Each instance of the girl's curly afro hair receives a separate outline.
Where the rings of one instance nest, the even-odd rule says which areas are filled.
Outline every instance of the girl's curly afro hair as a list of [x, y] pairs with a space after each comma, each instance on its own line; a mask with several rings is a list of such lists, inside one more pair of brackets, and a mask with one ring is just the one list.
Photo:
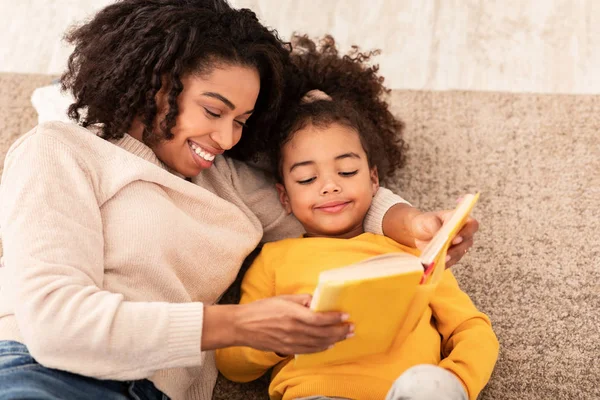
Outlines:
[[[69, 116], [85, 127], [98, 126], [104, 139], [119, 139], [127, 132], [135, 118], [140, 118], [144, 125], [143, 141], [149, 145], [174, 138], [171, 130], [175, 125], [178, 114], [177, 99], [183, 88], [181, 78], [187, 74], [206, 74], [219, 65], [237, 65], [254, 67], [259, 71], [261, 86], [254, 113], [248, 122], [240, 143], [228, 153], [237, 158], [245, 159], [272, 145], [271, 131], [281, 105], [286, 70], [289, 66], [290, 45], [279, 40], [276, 32], [263, 26], [252, 11], [245, 9], [238, 10], [231, 8], [225, 0], [122, 0], [101, 10], [90, 21], [66, 34], [66, 41], [76, 46], [68, 61], [68, 68], [61, 78], [62, 89], [72, 92], [76, 101], [69, 107]], [[168, 91], [168, 113], [163, 121], [156, 121], [157, 113], [156, 95], [164, 84]]]
[[[292, 42], [293, 49], [292, 60], [294, 70], [288, 84], [285, 107], [277, 123], [277, 145], [271, 148], [271, 159], [275, 175], [281, 181], [280, 170], [281, 147], [291, 139], [293, 134], [309, 125], [325, 127], [332, 123], [339, 123], [357, 131], [367, 154], [371, 166], [377, 166], [380, 178], [383, 182], [386, 177], [392, 176], [396, 170], [404, 165], [406, 145], [402, 137], [404, 124], [391, 113], [385, 97], [390, 91], [383, 84], [383, 77], [378, 76], [378, 66], [371, 66], [367, 64], [378, 51], [362, 53], [356, 45], [347, 55], [340, 55], [332, 36], [326, 36], [317, 43], [306, 36], [294, 35]], [[306, 93], [315, 89], [321, 90], [330, 96], [332, 100], [318, 100], [307, 103], [300, 100]]]

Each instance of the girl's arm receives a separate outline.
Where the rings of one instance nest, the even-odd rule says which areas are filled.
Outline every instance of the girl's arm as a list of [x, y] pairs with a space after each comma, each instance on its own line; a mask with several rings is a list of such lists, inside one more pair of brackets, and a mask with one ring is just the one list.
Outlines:
[[[382, 224], [383, 234], [399, 243], [412, 247], [423, 249], [426, 245], [440, 228], [445, 220], [451, 216], [452, 211], [422, 212], [415, 208], [405, 203], [399, 203], [389, 207], [383, 218]], [[466, 253], [473, 243], [473, 238], [478, 229], [478, 221], [472, 218], [468, 218], [465, 224], [459, 233], [454, 238], [451, 246], [448, 251], [448, 258], [446, 262], [446, 268], [450, 267], [458, 262]], [[396, 195], [390, 192], [385, 194], [387, 201], [391, 201]]]
[[450, 270], [446, 270], [430, 303], [439, 333], [442, 337], [442, 360], [439, 365], [454, 374], [461, 382], [467, 391], [469, 398], [474, 400], [487, 383], [491, 375], [498, 357], [499, 345], [498, 339], [492, 329], [489, 318], [484, 314], [478, 311], [467, 294], [461, 291], [455, 278]]

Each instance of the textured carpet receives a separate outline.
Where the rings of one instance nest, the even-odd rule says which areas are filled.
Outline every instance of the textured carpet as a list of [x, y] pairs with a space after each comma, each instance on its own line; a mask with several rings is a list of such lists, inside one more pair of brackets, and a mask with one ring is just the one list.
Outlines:
[[[390, 186], [423, 209], [451, 208], [459, 195], [468, 191], [482, 191], [482, 197], [474, 212], [481, 224], [475, 247], [454, 270], [461, 284], [481, 310], [489, 314], [501, 343], [500, 358], [491, 381], [480, 397], [485, 400], [574, 399], [600, 399], [600, 393], [600, 238], [600, 96], [575, 96], [458, 92], [427, 92], [395, 91], [391, 97], [395, 110], [407, 123], [406, 138], [410, 145], [409, 162]], [[36, 116], [28, 100], [34, 88], [50, 82], [51, 76], [0, 75], [0, 163], [8, 146], [19, 135], [35, 125]], [[265, 399], [264, 384], [236, 385], [220, 379], [214, 399]]]

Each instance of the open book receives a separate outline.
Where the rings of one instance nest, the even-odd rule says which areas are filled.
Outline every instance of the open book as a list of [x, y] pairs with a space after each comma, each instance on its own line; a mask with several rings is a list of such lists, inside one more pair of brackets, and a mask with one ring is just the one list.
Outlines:
[[406, 253], [391, 253], [370, 258], [352, 265], [327, 271], [321, 272], [310, 308], [315, 311], [341, 311], [349, 314], [351, 323], [355, 324], [355, 336], [337, 343], [331, 348], [322, 352], [295, 356], [295, 366], [300, 368], [348, 362], [360, 357], [386, 352], [395, 341], [404, 340], [416, 326], [426, 309], [445, 268], [445, 259], [452, 240], [463, 226], [480, 194], [464, 196], [453, 213], [423, 251], [419, 257]]

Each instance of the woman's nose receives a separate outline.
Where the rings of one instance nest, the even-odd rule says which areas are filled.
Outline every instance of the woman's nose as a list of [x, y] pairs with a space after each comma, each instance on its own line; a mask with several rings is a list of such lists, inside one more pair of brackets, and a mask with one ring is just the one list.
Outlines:
[[237, 142], [235, 138], [235, 134], [232, 126], [228, 124], [222, 124], [219, 129], [213, 132], [210, 136], [213, 141], [217, 143], [219, 147], [223, 150], [228, 150], [232, 148], [235, 144]]

